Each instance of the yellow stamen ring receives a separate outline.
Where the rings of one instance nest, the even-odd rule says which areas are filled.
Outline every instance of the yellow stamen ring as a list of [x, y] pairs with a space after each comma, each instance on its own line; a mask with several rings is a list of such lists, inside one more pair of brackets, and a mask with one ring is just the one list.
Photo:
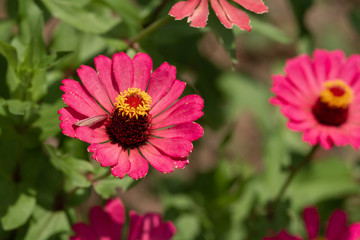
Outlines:
[[122, 116], [127, 116], [131, 118], [135, 117], [137, 120], [139, 116], [145, 116], [147, 115], [151, 105], [152, 101], [151, 97], [144, 91], [139, 90], [141, 89], [135, 88], [128, 88], [128, 90], [126, 90], [120, 93], [116, 98], [116, 108]]
[[349, 85], [343, 81], [341, 80], [334, 80], [332, 81], [326, 81], [323, 85], [324, 89], [322, 91], [320, 95], [320, 101], [326, 104], [330, 107], [337, 108], [342, 108], [346, 109], [348, 106], [352, 101], [354, 97], [353, 91]]

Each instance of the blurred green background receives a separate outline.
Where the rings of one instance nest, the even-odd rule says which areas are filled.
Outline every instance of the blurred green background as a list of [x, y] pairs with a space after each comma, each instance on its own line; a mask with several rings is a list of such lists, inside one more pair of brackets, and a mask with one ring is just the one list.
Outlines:
[[[311, 148], [301, 141], [301, 134], [290, 132], [286, 127], [286, 120], [269, 101], [272, 74], [281, 73], [286, 60], [302, 53], [311, 53], [316, 48], [341, 49], [348, 55], [360, 52], [360, 1], [353, 0], [264, 0], [270, 11], [262, 15], [250, 14], [253, 30], [249, 33], [236, 28], [228, 30], [223, 27], [211, 9], [207, 27], [200, 29], [190, 27], [186, 20], [176, 21], [167, 14], [176, 1], [144, 0], [0, 0], [0, 239], [67, 239], [72, 234], [71, 225], [79, 221], [88, 222], [88, 210], [109, 197], [120, 196], [128, 210], [133, 209], [141, 213], [153, 211], [162, 213], [165, 219], [173, 221], [178, 231], [174, 240], [258, 239], [284, 228], [300, 233], [304, 231], [301, 220], [301, 210], [307, 205], [317, 205], [324, 220], [335, 208], [343, 208], [348, 212], [350, 221], [360, 221], [360, 177], [359, 154], [350, 147], [318, 151], [310, 167], [305, 168], [296, 176], [273, 218], [266, 217], [266, 206], [277, 193], [287, 174], [286, 170], [290, 163], [299, 161]], [[93, 183], [92, 179], [102, 175], [107, 170], [90, 160], [86, 143], [61, 135], [57, 111], [64, 106], [59, 88], [63, 78], [77, 79], [76, 70], [81, 65], [94, 66], [93, 58], [100, 54], [109, 56], [120, 51], [125, 51], [132, 56], [138, 52], [147, 52], [152, 58], [156, 69], [164, 60], [177, 67], [177, 78], [188, 83], [185, 94], [196, 93], [205, 99], [204, 117], [198, 121], [205, 129], [205, 136], [196, 142], [187, 168], [165, 175], [152, 169], [144, 180], [136, 182], [126, 177], [121, 180], [111, 177]]]

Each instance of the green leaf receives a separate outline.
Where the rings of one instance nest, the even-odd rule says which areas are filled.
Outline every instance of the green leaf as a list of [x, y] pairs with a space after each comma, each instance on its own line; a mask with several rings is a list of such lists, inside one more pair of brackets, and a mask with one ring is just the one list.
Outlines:
[[342, 159], [330, 158], [319, 161], [312, 161], [310, 165], [306, 168], [301, 170], [294, 179], [289, 188], [287, 196], [291, 199], [293, 207], [299, 210], [308, 205], [313, 205], [321, 201], [332, 198], [336, 198], [351, 194], [359, 194], [359, 186], [352, 178], [350, 169]]
[[200, 232], [200, 223], [198, 218], [196, 215], [188, 214], [182, 214], [177, 220], [176, 218], [175, 224], [177, 228], [177, 232], [175, 236], [174, 235], [174, 240], [191, 239], [196, 239], [196, 237]]
[[79, 7], [78, 4], [74, 3], [75, 1], [46, 0], [45, 0], [41, 0], [45, 5], [54, 16], [71, 25], [79, 30], [91, 33], [98, 34], [104, 33], [108, 31], [121, 21], [115, 18], [111, 15], [111, 11], [107, 11], [110, 9], [101, 6], [97, 6], [99, 11], [95, 12], [88, 11], [82, 7]]
[[290, 0], [291, 5], [298, 23], [300, 37], [302, 37], [306, 35], [310, 35], [310, 33], [305, 23], [305, 15], [308, 9], [312, 6], [313, 2], [313, 0]]
[[32, 83], [30, 88], [29, 89], [29, 90], [32, 94], [32, 100], [37, 101], [39, 101], [47, 92], [47, 84], [46, 73], [45, 69], [41, 69], [37, 68], [39, 69], [34, 69], [32, 77]]
[[102, 0], [107, 4], [108, 4], [110, 8], [114, 10], [122, 18], [123, 22], [127, 24], [129, 28], [130, 34], [129, 32], [129, 36], [133, 36], [134, 35], [142, 29], [140, 14], [141, 11], [130, 1], [107, 0], [106, 0]]
[[253, 17], [251, 21], [253, 26], [253, 30], [252, 32], [258, 33], [276, 42], [283, 44], [289, 44], [293, 41], [292, 40], [286, 33], [277, 27], [269, 23]]
[[57, 112], [60, 108], [64, 106], [64, 104], [62, 100], [58, 100], [55, 104], [42, 104], [39, 112], [39, 116], [32, 126], [35, 128], [39, 128], [41, 132], [40, 133], [40, 140], [43, 141], [50, 137], [55, 135], [60, 132], [59, 122], [59, 116]]
[[115, 51], [121, 51], [125, 50], [128, 46], [128, 45], [125, 41], [117, 39], [111, 38], [104, 38], [105, 43], [111, 47], [115, 49]]
[[6, 42], [10, 39], [13, 33], [12, 30], [15, 24], [15, 21], [7, 19], [8, 20], [2, 20], [0, 23], [0, 40]]
[[250, 79], [246, 76], [235, 73], [223, 73], [217, 80], [218, 85], [219, 89], [223, 92], [227, 99], [227, 104], [224, 106], [226, 114], [230, 117], [236, 117], [243, 111], [249, 111], [256, 115], [256, 118], [264, 129], [270, 130], [273, 128], [271, 118], [268, 116], [272, 116], [275, 114], [271, 114], [271, 108], [268, 101], [270, 94], [267, 88], [254, 81], [254, 79]]
[[26, 189], [26, 191], [20, 191], [15, 202], [8, 207], [7, 211], [4, 216], [1, 217], [1, 222], [4, 229], [5, 230], [10, 230], [15, 229], [23, 225], [28, 219], [31, 215], [35, 206], [36, 202], [35, 191], [32, 189]]
[[90, 181], [86, 178], [85, 174], [89, 172], [93, 172], [93, 166], [89, 162], [82, 160], [66, 156], [59, 156], [53, 146], [49, 145], [44, 145], [50, 155], [50, 161], [54, 167], [64, 173], [66, 177], [66, 183], [65, 188], [70, 189], [76, 187], [88, 187], [91, 185]]
[[94, 183], [94, 188], [97, 193], [103, 197], [101, 198], [107, 199], [115, 195], [115, 190], [120, 187], [125, 191], [126, 191], [135, 184], [141, 180], [135, 180], [127, 176], [126, 176], [122, 179], [117, 178], [113, 176], [110, 176], [106, 178]]
[[27, 101], [23, 101], [16, 99], [11, 99], [6, 101], [8, 106], [9, 112], [15, 115], [25, 115], [26, 111], [27, 113], [33, 105], [31, 102]]
[[0, 40], [0, 54], [4, 56], [7, 60], [10, 66], [14, 69], [16, 69], [17, 65], [17, 53], [16, 49], [12, 46]]
[[353, 27], [357, 32], [360, 36], [360, 10], [356, 8], [352, 10], [351, 11], [349, 15], [350, 22], [351, 22]]
[[54, 236], [57, 234], [64, 232], [70, 232], [70, 226], [67, 220], [66, 214], [62, 211], [53, 212], [37, 207], [34, 212], [34, 218], [30, 225], [28, 232], [26, 233], [25, 240], [34, 240], [32, 239], [40, 240], [44, 240]]

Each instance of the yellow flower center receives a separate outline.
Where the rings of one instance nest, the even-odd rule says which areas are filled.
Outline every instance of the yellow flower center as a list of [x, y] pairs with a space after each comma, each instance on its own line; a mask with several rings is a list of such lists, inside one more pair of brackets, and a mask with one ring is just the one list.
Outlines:
[[349, 85], [343, 81], [341, 80], [335, 80], [331, 81], [326, 81], [323, 85], [324, 89], [322, 91], [320, 95], [320, 101], [323, 103], [327, 104], [329, 107], [334, 108], [341, 108], [346, 109], [353, 99], [353, 91]]
[[116, 99], [116, 108], [122, 116], [127, 116], [130, 118], [134, 118], [134, 116], [137, 120], [139, 116], [145, 116], [147, 115], [151, 105], [152, 101], [151, 97], [144, 91], [139, 90], [141, 89], [135, 88], [128, 88], [128, 90], [126, 90], [120, 93]]

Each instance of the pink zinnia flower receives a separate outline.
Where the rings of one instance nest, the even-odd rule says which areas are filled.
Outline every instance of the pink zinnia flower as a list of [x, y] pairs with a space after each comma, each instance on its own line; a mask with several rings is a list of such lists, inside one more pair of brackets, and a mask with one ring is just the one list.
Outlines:
[[69, 79], [62, 80], [61, 90], [65, 92], [63, 99], [68, 106], [59, 110], [62, 131], [66, 136], [74, 137], [91, 144], [88, 148], [89, 152], [93, 153], [92, 158], [97, 160], [103, 166], [111, 166], [112, 175], [122, 178], [127, 174], [135, 180], [144, 177], [148, 171], [148, 162], [159, 171], [170, 174], [175, 168], [183, 168], [188, 162], [187, 157], [193, 148], [192, 141], [199, 139], [203, 134], [203, 128], [198, 124], [193, 122], [203, 115], [202, 109], [204, 104], [203, 99], [197, 95], [188, 95], [177, 101], [184, 89], [186, 84], [176, 79], [176, 68], [165, 62], [152, 73], [152, 60], [147, 54], [139, 53], [132, 59], [124, 53], [113, 54], [113, 59], [103, 56], [99, 56], [94, 59], [97, 72], [92, 68], [87, 66], [82, 66], [77, 71], [82, 83]]
[[[304, 208], [303, 214], [303, 218], [308, 237], [303, 239], [314, 240], [358, 240], [360, 236], [360, 223], [354, 223], [348, 226], [347, 223], [347, 217], [345, 213], [340, 210], [335, 210], [330, 217], [328, 221], [325, 233], [325, 237], [323, 237], [319, 234], [320, 226], [320, 217], [315, 207]], [[284, 230], [283, 230], [274, 237], [266, 237], [262, 240], [302, 240], [302, 238], [290, 235]]]
[[[122, 240], [122, 232], [125, 221], [125, 209], [120, 199], [114, 199], [108, 201], [104, 209], [102, 207], [98, 206], [93, 207], [90, 211], [90, 225], [83, 223], [78, 223], [73, 226], [73, 229], [77, 236], [71, 236], [69, 240], [97, 240], [101, 239], [112, 240]], [[130, 214], [130, 225], [127, 240], [170, 240], [176, 231], [175, 226], [170, 222], [163, 222], [162, 218], [159, 214], [153, 213], [149, 213], [143, 216], [139, 215], [132, 211]]]
[[313, 60], [309, 56], [305, 54], [286, 61], [285, 71], [285, 75], [277, 75], [273, 76], [273, 84], [272, 91], [277, 95], [270, 100], [274, 105], [279, 105], [283, 114], [289, 119], [288, 126], [290, 129], [303, 132], [303, 140], [313, 145], [319, 144], [326, 149], [330, 149], [333, 145], [342, 146], [349, 144], [356, 148], [360, 148], [360, 117], [359, 113], [360, 107], [360, 96], [359, 92], [360, 86], [360, 55], [355, 54], [346, 59], [343, 52], [339, 50], [330, 52], [325, 50], [316, 50], [313, 55]]
[[[209, 0], [189, 0], [185, 1], [181, 1], [175, 4], [170, 10], [169, 15], [173, 16], [177, 20], [183, 19], [184, 17], [188, 17], [187, 21], [190, 22], [190, 26], [197, 27], [205, 27], [207, 24], [208, 14], [209, 16], [208, 2]], [[222, 24], [227, 28], [232, 28], [235, 23], [239, 28], [245, 30], [250, 31], [251, 29], [249, 16], [241, 10], [235, 7], [230, 3], [226, 0], [210, 0], [211, 6]], [[260, 14], [268, 11], [267, 7], [262, 0], [233, 0], [244, 8], [255, 13]]]

